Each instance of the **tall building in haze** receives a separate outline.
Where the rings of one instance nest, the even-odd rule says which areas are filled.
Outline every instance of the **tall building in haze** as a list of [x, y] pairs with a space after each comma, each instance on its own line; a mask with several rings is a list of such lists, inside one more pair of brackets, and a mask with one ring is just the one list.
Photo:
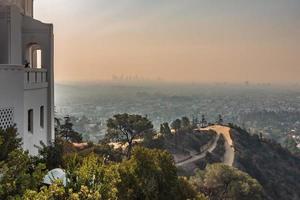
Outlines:
[[33, 0], [0, 0], [0, 128], [5, 129], [15, 124], [19, 133], [23, 140], [23, 147], [32, 154], [37, 154], [38, 150], [37, 146], [40, 146], [40, 141], [46, 144], [50, 144], [54, 138], [54, 78], [53, 55], [54, 48], [53, 41], [53, 28], [52, 24], [45, 24], [33, 18]]

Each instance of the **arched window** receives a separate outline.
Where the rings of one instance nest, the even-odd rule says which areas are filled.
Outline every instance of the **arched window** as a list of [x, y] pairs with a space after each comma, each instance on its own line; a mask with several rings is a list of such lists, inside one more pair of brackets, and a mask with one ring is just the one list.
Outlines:
[[41, 47], [37, 44], [33, 44], [29, 45], [29, 46], [27, 50], [27, 54], [26, 59], [30, 64], [30, 67], [33, 68], [42, 68], [42, 51]]

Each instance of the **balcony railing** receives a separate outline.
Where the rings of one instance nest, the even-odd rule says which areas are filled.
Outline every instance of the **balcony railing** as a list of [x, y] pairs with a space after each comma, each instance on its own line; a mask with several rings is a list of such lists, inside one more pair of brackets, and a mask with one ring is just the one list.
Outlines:
[[25, 89], [31, 89], [43, 87], [47, 87], [48, 85], [47, 75], [47, 71], [46, 69], [32, 68], [25, 68], [24, 73], [24, 79]]

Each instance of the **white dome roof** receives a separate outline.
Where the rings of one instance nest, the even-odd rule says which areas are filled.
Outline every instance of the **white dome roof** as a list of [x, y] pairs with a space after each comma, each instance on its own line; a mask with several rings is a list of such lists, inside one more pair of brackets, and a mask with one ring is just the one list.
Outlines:
[[64, 170], [59, 168], [55, 168], [57, 169], [54, 169], [48, 172], [46, 176], [44, 177], [43, 182], [45, 184], [50, 185], [54, 183], [55, 181], [60, 180], [65, 187], [67, 183], [67, 179], [66, 174]]

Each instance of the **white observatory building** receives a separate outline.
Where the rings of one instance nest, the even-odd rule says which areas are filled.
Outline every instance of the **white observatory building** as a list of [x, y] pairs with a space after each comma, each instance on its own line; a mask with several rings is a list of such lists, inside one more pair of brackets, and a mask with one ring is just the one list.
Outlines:
[[34, 155], [38, 153], [38, 147], [41, 141], [46, 144], [50, 144], [54, 139], [54, 91], [53, 42], [53, 28], [52, 24], [45, 24], [33, 18], [33, 0], [0, 0], [0, 128], [5, 129], [15, 124], [18, 130], [19, 135], [23, 140], [23, 145], [24, 149], [29, 151], [29, 153]]

